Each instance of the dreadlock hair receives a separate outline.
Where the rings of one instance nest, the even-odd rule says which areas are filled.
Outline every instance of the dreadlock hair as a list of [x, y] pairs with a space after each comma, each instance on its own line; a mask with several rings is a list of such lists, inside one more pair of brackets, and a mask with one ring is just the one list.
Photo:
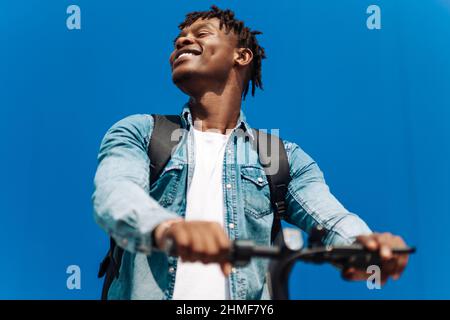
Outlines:
[[266, 58], [265, 51], [259, 44], [256, 35], [263, 33], [259, 31], [253, 31], [244, 25], [244, 21], [237, 20], [234, 16], [234, 12], [228, 9], [224, 10], [219, 9], [216, 5], [212, 5], [208, 11], [196, 11], [186, 14], [185, 20], [177, 26], [181, 30], [189, 26], [199, 19], [205, 19], [218, 18], [220, 21], [220, 29], [225, 25], [227, 34], [231, 29], [238, 36], [238, 47], [243, 48], [249, 48], [253, 54], [253, 60], [250, 69], [250, 76], [246, 81], [248, 82], [244, 85], [244, 89], [242, 93], [242, 97], [244, 100], [248, 92], [250, 80], [252, 83], [252, 96], [254, 96], [256, 87], [263, 89], [261, 69], [261, 61]]

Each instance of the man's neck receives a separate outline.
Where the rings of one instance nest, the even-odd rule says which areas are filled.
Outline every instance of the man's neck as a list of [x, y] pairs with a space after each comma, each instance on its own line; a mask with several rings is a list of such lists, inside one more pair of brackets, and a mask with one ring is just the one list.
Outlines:
[[227, 129], [234, 129], [239, 118], [241, 106], [241, 96], [221, 94], [220, 96], [213, 92], [208, 92], [199, 97], [190, 97], [189, 104], [195, 128], [202, 131], [213, 130], [225, 134], [227, 133]]

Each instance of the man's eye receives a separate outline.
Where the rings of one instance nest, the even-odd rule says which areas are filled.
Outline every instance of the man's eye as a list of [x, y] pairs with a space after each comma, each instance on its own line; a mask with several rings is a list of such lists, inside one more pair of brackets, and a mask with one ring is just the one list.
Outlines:
[[197, 36], [202, 37], [206, 36], [209, 34], [206, 32], [201, 32], [197, 34], [199, 35]]

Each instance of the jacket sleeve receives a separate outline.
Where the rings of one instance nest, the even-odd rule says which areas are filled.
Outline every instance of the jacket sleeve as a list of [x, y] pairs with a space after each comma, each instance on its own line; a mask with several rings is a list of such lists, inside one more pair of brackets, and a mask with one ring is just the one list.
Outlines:
[[94, 192], [92, 197], [95, 221], [109, 234], [114, 238], [119, 246], [129, 251], [150, 254], [152, 246], [152, 231], [160, 222], [179, 217], [174, 213], [164, 208], [154, 199], [149, 194], [149, 165], [150, 161], [147, 152], [150, 137], [153, 126], [153, 118], [149, 115], [133, 115], [119, 121], [109, 129], [102, 140], [98, 156], [98, 165], [94, 180]]
[[288, 207], [287, 216], [287, 221], [297, 226], [308, 233], [310, 232], [312, 228], [318, 225], [322, 226], [327, 232], [323, 241], [325, 245], [349, 244], [355, 241], [357, 235], [371, 234], [371, 231], [365, 222], [359, 218], [356, 214], [350, 212], [332, 195], [321, 171], [316, 162], [297, 145], [290, 142], [285, 142], [286, 149], [290, 166], [290, 172], [292, 179], [288, 186], [288, 191], [286, 197]]

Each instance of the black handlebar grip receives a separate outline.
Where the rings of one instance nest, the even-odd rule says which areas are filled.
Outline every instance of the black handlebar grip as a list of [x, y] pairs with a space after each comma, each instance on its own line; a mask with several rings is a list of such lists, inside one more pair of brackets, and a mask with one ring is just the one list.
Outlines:
[[[358, 244], [347, 246], [340, 246], [334, 247], [328, 252], [322, 253], [308, 259], [317, 262], [328, 262], [343, 266], [344, 267], [354, 267], [360, 269], [365, 269], [370, 266], [374, 265], [381, 266], [382, 262], [378, 251], [370, 251]], [[395, 248], [391, 250], [395, 254], [412, 254], [417, 250], [413, 247], [406, 247], [404, 248]]]

